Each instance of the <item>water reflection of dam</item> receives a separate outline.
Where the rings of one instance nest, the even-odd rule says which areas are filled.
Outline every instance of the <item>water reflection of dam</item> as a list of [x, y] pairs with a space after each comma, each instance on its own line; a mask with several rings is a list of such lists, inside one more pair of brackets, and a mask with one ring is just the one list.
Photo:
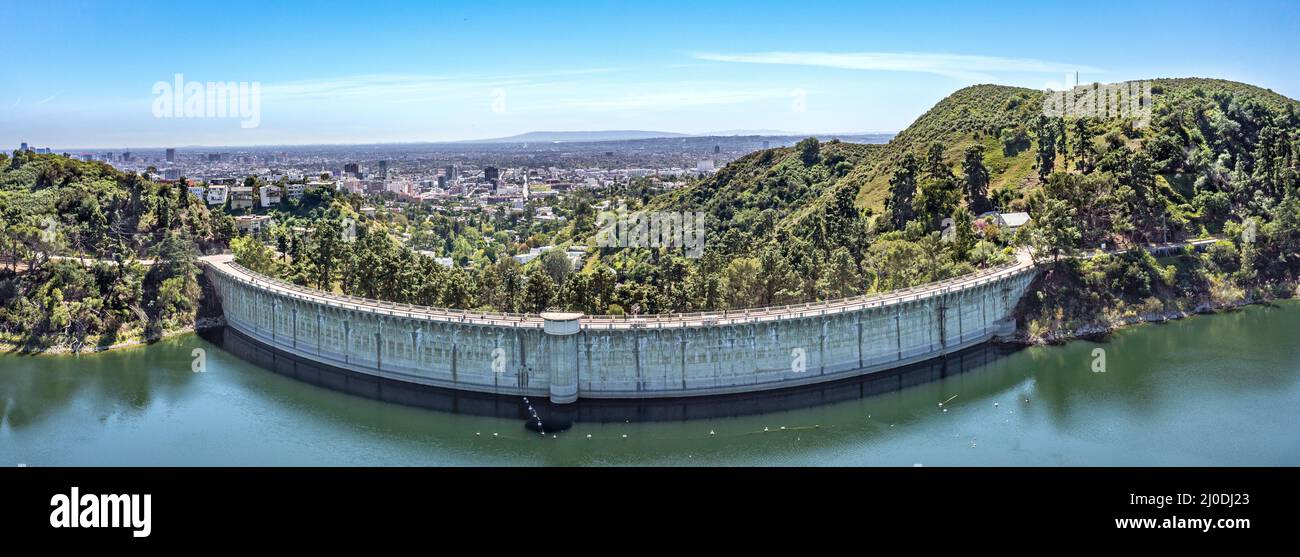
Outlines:
[[214, 284], [228, 325], [250, 339], [302, 361], [357, 374], [344, 390], [365, 389], [364, 385], [406, 384], [498, 395], [523, 395], [563, 405], [581, 399], [646, 399], [712, 396], [765, 391], [826, 383], [909, 365], [978, 345], [1015, 329], [1011, 312], [1036, 272], [1028, 257], [972, 275], [880, 295], [791, 306], [724, 312], [623, 318], [554, 313], [537, 315], [479, 313], [412, 306], [329, 294], [270, 279], [237, 266], [226, 255], [202, 258], [206, 276]]
[[[697, 398], [629, 399], [583, 399], [574, 404], [548, 404], [544, 400], [533, 402], [550, 429], [557, 430], [572, 422], [677, 421], [751, 415], [807, 408], [864, 398], [931, 382], [976, 370], [1018, 350], [1017, 346], [999, 343], [986, 343], [925, 361], [875, 373], [863, 374], [835, 381], [775, 390]], [[355, 395], [438, 411], [512, 419], [529, 420], [531, 416], [519, 397], [449, 389], [376, 378], [308, 360], [270, 347], [231, 328], [205, 330], [200, 335], [244, 361], [304, 382]]]

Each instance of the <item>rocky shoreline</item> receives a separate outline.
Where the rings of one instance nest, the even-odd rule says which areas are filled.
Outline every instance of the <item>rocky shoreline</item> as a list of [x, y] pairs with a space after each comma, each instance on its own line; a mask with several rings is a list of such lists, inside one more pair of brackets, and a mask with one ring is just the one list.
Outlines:
[[1169, 309], [1101, 320], [1077, 325], [1054, 326], [1044, 333], [1032, 335], [1025, 328], [1026, 324], [1021, 319], [1014, 335], [1001, 339], [1001, 342], [1029, 346], [1062, 344], [1072, 340], [1102, 337], [1121, 329], [1146, 323], [1160, 323], [1183, 319], [1191, 316], [1229, 311], [1256, 304], [1265, 304], [1282, 299], [1300, 298], [1300, 288], [1294, 284], [1288, 286], [1288, 296], [1260, 295], [1256, 292], [1235, 300], [1215, 303], [1208, 300], [1198, 300], [1178, 299], [1168, 301], [1176, 305], [1191, 305], [1190, 309]]
[[14, 353], [30, 355], [47, 354], [90, 354], [131, 347], [146, 345], [175, 336], [225, 326], [225, 321], [223, 317], [205, 317], [197, 319], [193, 324], [164, 332], [160, 335], [129, 340], [108, 345], [86, 346], [77, 348], [67, 345], [58, 345], [43, 347], [33, 347], [29, 345], [16, 344], [5, 340], [0, 340], [0, 351]]

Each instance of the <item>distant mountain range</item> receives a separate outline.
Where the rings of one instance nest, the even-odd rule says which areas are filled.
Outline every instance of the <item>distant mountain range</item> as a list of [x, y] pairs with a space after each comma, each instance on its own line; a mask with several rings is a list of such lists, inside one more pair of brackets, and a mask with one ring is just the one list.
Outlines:
[[464, 143], [521, 143], [544, 142], [595, 142], [684, 137], [691, 137], [687, 134], [669, 132], [634, 130], [609, 130], [607, 131], [537, 131], [506, 137], [465, 141]]
[[[832, 134], [810, 134], [768, 129], [756, 129], [750, 130], [738, 129], [692, 134], [672, 132], [637, 130], [575, 131], [537, 131], [506, 137], [463, 141], [459, 143], [550, 143], [557, 142], [580, 143], [673, 138], [755, 136], [785, 137], [789, 136], [828, 135]], [[863, 136], [880, 134], [833, 134], [834, 135]]]

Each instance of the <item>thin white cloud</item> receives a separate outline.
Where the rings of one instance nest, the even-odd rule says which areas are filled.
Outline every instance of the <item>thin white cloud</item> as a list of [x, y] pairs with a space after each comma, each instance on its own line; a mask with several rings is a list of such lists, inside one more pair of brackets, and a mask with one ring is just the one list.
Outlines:
[[420, 103], [449, 103], [442, 106], [479, 106], [489, 102], [494, 91], [505, 91], [509, 96], [510, 113], [543, 112], [565, 110], [591, 112], [658, 109], [663, 110], [741, 104], [791, 98], [791, 91], [787, 89], [743, 87], [722, 82], [613, 80], [589, 79], [587, 75], [615, 72], [609, 69], [593, 69], [495, 76], [491, 75], [437, 75], [391, 74], [358, 75], [299, 81], [262, 84], [263, 97], [267, 102], [288, 103], [358, 103], [375, 106]]
[[795, 65], [857, 70], [893, 71], [935, 74], [965, 81], [995, 81], [995, 77], [988, 72], [1012, 72], [1055, 73], [1074, 72], [1097, 73], [1103, 70], [1087, 66], [1025, 58], [1011, 58], [988, 56], [941, 53], [905, 52], [868, 52], [846, 53], [824, 52], [760, 52], [738, 54], [698, 53], [693, 57], [702, 60], [737, 63]]
[[379, 74], [346, 76], [334, 78], [263, 84], [262, 91], [265, 98], [279, 100], [300, 100], [353, 98], [394, 101], [411, 100], [438, 100], [452, 97], [477, 94], [486, 87], [521, 87], [539, 84], [555, 78], [613, 72], [617, 69], [597, 68], [513, 75], [509, 76], [464, 75]]
[[632, 93], [608, 92], [583, 96], [577, 95], [565, 96], [527, 108], [534, 110], [553, 110], [572, 109], [596, 111], [611, 111], [645, 109], [676, 109], [698, 107], [734, 105], [791, 98], [791, 91], [778, 89], [762, 89], [752, 90], [710, 87], [694, 83], [669, 84], [661, 91]]

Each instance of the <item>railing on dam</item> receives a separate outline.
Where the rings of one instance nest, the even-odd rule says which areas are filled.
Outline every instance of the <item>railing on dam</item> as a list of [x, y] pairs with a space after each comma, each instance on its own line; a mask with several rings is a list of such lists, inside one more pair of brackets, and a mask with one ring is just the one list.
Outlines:
[[[1021, 253], [1012, 261], [972, 273], [903, 289], [831, 300], [788, 305], [704, 312], [640, 315], [586, 315], [581, 318], [581, 328], [594, 330], [611, 329], [661, 329], [775, 321], [831, 315], [913, 301], [979, 286], [1032, 270], [1034, 266], [1027, 254]], [[328, 306], [376, 314], [454, 322], [522, 328], [541, 329], [545, 321], [540, 314], [485, 312], [414, 305], [328, 292], [302, 286], [254, 272], [233, 261], [230, 255], [201, 257], [208, 266], [239, 281], [261, 289], [270, 289], [292, 298], [324, 304]]]

